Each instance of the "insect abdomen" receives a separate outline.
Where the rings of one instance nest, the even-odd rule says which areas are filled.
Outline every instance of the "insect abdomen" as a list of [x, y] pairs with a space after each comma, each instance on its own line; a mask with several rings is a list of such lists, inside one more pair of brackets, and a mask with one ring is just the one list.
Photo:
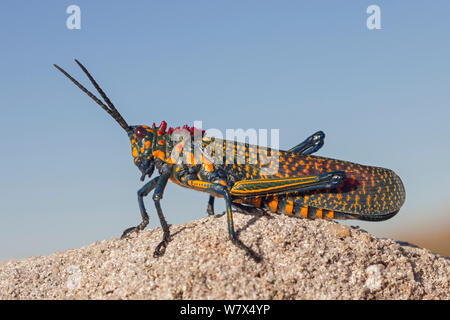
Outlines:
[[274, 213], [285, 214], [292, 217], [312, 219], [354, 219], [358, 217], [333, 210], [330, 210], [303, 205], [299, 207], [291, 198], [273, 196], [265, 198], [267, 199], [262, 200], [261, 206], [270, 211]]
[[379, 221], [388, 219], [395, 215], [398, 211], [393, 212], [389, 214], [382, 214], [366, 215], [346, 213], [344, 212], [303, 205], [296, 205], [291, 199], [279, 198], [274, 198], [262, 201], [262, 206], [266, 209], [274, 213], [285, 214], [292, 217], [310, 219], [331, 219], [346, 220], [351, 219], [366, 220]]

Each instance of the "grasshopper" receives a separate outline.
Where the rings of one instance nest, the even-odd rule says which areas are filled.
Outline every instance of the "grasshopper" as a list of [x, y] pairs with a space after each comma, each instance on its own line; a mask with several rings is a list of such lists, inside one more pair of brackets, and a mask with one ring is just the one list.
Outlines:
[[[160, 203], [169, 180], [184, 187], [208, 193], [209, 197], [207, 208], [208, 215], [214, 215], [214, 198], [219, 197], [225, 199], [228, 231], [230, 240], [258, 261], [260, 257], [238, 239], [233, 222], [233, 207], [245, 213], [266, 212], [281, 213], [300, 218], [353, 219], [379, 221], [391, 218], [399, 211], [405, 200], [405, 191], [402, 181], [392, 170], [312, 155], [323, 146], [325, 134], [320, 130], [296, 146], [286, 151], [271, 149], [261, 152], [262, 147], [245, 143], [211, 138], [205, 135], [203, 131], [186, 125], [182, 128], [167, 128], [165, 120], [158, 126], [128, 125], [112, 103], [85, 67], [75, 58], [76, 62], [87, 76], [104, 101], [104, 103], [59, 66], [53, 65], [107, 112], [126, 132], [130, 140], [133, 159], [141, 174], [140, 180], [150, 179], [137, 193], [142, 222], [138, 225], [127, 229], [122, 233], [122, 238], [128, 237], [131, 233], [143, 230], [150, 222], [144, 203], [144, 197], [154, 190], [152, 198], [163, 230], [163, 239], [154, 250], [154, 257], [163, 256], [171, 237], [168, 223], [163, 214]], [[272, 173], [264, 171], [275, 163], [268, 158], [269, 153], [278, 156], [278, 168]], [[243, 164], [226, 161], [231, 154], [233, 159], [240, 155], [252, 160]], [[156, 168], [160, 175], [151, 179]], [[223, 161], [217, 163], [211, 160], [211, 156]], [[193, 142], [188, 138], [201, 137]], [[208, 147], [211, 153], [205, 152]], [[186, 161], [179, 161], [181, 157]]]

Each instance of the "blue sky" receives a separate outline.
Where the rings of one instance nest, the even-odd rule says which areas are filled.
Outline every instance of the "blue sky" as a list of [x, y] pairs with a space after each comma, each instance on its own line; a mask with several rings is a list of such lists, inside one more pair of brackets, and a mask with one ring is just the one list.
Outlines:
[[[450, 42], [449, 1], [374, 1], [66, 1], [3, 1], [0, 16], [1, 55], [0, 64], [0, 151], [0, 260], [46, 254], [119, 236], [125, 228], [139, 223], [140, 219], [136, 197], [140, 175], [132, 160], [128, 137], [110, 117], [52, 66], [55, 62], [87, 86], [93, 88], [72, 59], [77, 58], [90, 70], [129, 124], [149, 124], [163, 120], [173, 127], [202, 119], [204, 128], [279, 128], [281, 148], [289, 148], [317, 130], [326, 131], [326, 142], [319, 155], [390, 168], [400, 175], [407, 190], [407, 202], [396, 218], [380, 223], [352, 223], [378, 235], [394, 237], [403, 230], [420, 226], [428, 233], [437, 224], [449, 223], [450, 170], [448, 165], [450, 129]], [[168, 222], [176, 224], [205, 217], [207, 195], [169, 185], [162, 204]], [[375, 3], [381, 7], [381, 30], [368, 30], [366, 7]], [[66, 8], [73, 3], [81, 8], [81, 30], [68, 30]], [[147, 201], [152, 227], [159, 226], [151, 201]], [[217, 212], [224, 207], [218, 200]]]

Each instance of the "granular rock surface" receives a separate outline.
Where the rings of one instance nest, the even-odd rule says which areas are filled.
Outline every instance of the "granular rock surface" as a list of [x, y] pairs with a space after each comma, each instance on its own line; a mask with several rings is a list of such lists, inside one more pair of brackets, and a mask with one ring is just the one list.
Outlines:
[[113, 239], [96, 242], [84, 247], [18, 261], [11, 260], [0, 264], [0, 299], [449, 299], [450, 259], [407, 244], [401, 244], [389, 239], [378, 239], [358, 228], [344, 226], [332, 221], [295, 219], [285, 216], [254, 216], [235, 214], [235, 227], [242, 242], [262, 258], [262, 262], [257, 262], [246, 254], [245, 250], [237, 247], [228, 239], [226, 217], [209, 217], [181, 225], [171, 225], [172, 238], [163, 257], [153, 258], [153, 250], [162, 238], [162, 230], [158, 228], [134, 234], [128, 239]]

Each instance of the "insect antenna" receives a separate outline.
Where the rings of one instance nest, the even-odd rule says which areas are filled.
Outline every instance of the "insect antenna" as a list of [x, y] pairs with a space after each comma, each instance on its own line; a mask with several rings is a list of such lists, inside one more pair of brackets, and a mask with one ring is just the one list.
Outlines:
[[83, 65], [75, 58], [75, 61], [85, 73], [101, 96], [103, 98], [107, 105], [106, 105], [98, 98], [76, 80], [73, 77], [60, 67], [54, 63], [54, 66], [60, 71], [84, 92], [105, 110], [109, 114], [115, 119], [124, 130], [128, 132], [131, 130], [129, 126], [117, 110], [113, 104], [91, 75]]

